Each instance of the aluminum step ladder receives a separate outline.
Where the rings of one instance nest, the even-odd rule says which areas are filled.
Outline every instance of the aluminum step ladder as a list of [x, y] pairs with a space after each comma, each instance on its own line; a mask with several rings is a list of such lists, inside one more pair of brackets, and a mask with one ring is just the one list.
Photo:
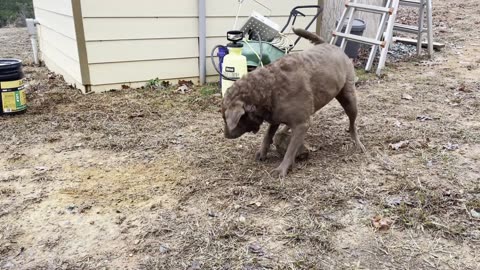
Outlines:
[[[395, 23], [394, 27], [394, 31], [406, 32], [408, 33], [417, 34], [417, 55], [420, 56], [421, 55], [423, 34], [427, 32], [428, 52], [429, 57], [432, 57], [434, 52], [433, 24], [433, 14], [432, 0], [400, 0], [400, 5], [414, 7], [419, 9], [419, 14], [418, 23], [416, 26], [406, 25], [398, 23]], [[427, 24], [425, 28], [425, 18], [426, 16]]]
[[[330, 44], [336, 44], [339, 37], [343, 38], [340, 47], [344, 51], [346, 47], [347, 41], [352, 41], [372, 46], [369, 58], [365, 70], [370, 72], [378, 49], [381, 48], [381, 53], [376, 73], [379, 77], [385, 65], [389, 48], [393, 38], [393, 31], [400, 0], [386, 0], [384, 6], [377, 6], [357, 3], [357, 0], [346, 2], [345, 7], [336, 29], [332, 34], [332, 38]], [[375, 38], [368, 38], [351, 34], [354, 18], [355, 11], [360, 11], [372, 13], [381, 14], [381, 20]], [[342, 29], [348, 17], [348, 20], [345, 33], [342, 33]]]
[[[366, 72], [371, 70], [377, 53], [377, 50], [381, 48], [381, 53], [376, 73], [379, 77], [385, 65], [389, 49], [392, 42], [394, 31], [401, 31], [417, 34], [417, 54], [420, 55], [422, 46], [422, 37], [425, 32], [428, 34], [428, 52], [431, 57], [433, 54], [433, 30], [432, 7], [432, 0], [384, 0], [384, 6], [367, 5], [359, 3], [355, 0], [349, 0], [345, 5], [346, 7], [343, 12], [336, 29], [332, 34], [331, 44], [336, 44], [339, 37], [343, 38], [340, 46], [344, 51], [348, 40], [372, 46], [372, 48], [365, 68]], [[381, 14], [381, 18], [375, 39], [367, 38], [350, 34], [353, 24], [353, 16], [356, 11], [360, 11], [372, 13]], [[419, 13], [418, 26], [409, 26], [395, 23], [398, 10], [400, 5], [410, 6], [419, 8]], [[345, 33], [342, 33], [341, 31], [348, 17], [348, 21]], [[427, 14], [427, 28], [424, 27], [425, 21], [425, 10]]]

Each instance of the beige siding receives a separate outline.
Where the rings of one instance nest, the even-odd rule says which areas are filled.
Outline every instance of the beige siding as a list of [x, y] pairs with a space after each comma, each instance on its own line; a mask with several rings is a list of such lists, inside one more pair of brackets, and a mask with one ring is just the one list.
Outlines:
[[88, 58], [89, 64], [110, 63], [121, 62], [144, 61], [168, 59], [176, 59], [198, 57], [198, 38], [191, 38], [179, 39], [173, 38], [171, 39], [158, 39], [136, 40], [109, 41], [101, 42], [87, 42]]
[[198, 37], [198, 18], [84, 18], [85, 36], [87, 41], [121, 40], [149, 39], [172, 38], [181, 38]]
[[84, 18], [110, 18], [119, 17], [124, 18], [128, 17], [131, 18], [148, 17], [152, 18], [177, 17], [198, 17], [198, 0], [176, 0], [172, 1], [166, 0], [137, 0], [133, 1], [125, 0], [81, 0], [83, 14]]
[[[271, 9], [271, 12], [267, 9], [258, 4], [251, 0], [245, 0], [241, 10], [240, 16], [249, 16], [253, 10], [257, 11], [266, 16], [285, 16], [289, 14], [292, 9], [296, 6], [307, 5], [314, 5], [318, 4], [318, 0], [297, 0], [293, 1], [289, 0], [260, 0], [259, 2]], [[207, 17], [230, 17], [234, 18], [237, 12], [238, 2], [237, 0], [207, 0]], [[306, 11], [305, 14], [312, 15], [316, 12], [310, 11]], [[232, 22], [233, 25], [233, 19]]]
[[72, 0], [33, 0], [34, 4], [36, 8], [50, 11], [56, 13], [69, 16], [71, 17], [73, 16], [72, 5]]
[[106, 0], [101, 1], [93, 0], [82, 0], [82, 8], [88, 59], [93, 91], [107, 90], [124, 84], [138, 86], [153, 78], [170, 79], [197, 78], [199, 74], [198, 61], [198, 11], [197, 1], [186, 0], [168, 1], [148, 0], [128, 1]]
[[191, 77], [191, 74], [198, 74], [198, 58], [189, 58], [185, 59], [163, 60], [128, 62], [119, 63], [97, 64], [90, 65], [91, 80], [96, 84], [94, 85], [107, 84], [138, 82], [146, 81], [157, 77], [164, 79], [184, 78]]
[[76, 36], [71, 0], [34, 0], [35, 15], [40, 24], [38, 28], [41, 57], [49, 69], [63, 76], [67, 82], [79, 88], [82, 88], [82, 78], [80, 68]]

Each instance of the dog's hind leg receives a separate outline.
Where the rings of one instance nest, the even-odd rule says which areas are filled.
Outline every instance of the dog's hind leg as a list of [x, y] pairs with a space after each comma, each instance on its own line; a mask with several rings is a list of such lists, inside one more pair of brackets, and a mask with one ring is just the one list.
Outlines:
[[270, 124], [270, 125], [267, 132], [264, 137], [262, 144], [259, 151], [256, 154], [256, 160], [261, 161], [262, 161], [266, 160], [267, 154], [271, 144], [273, 143], [273, 138], [278, 130], [279, 126], [278, 124]]
[[352, 139], [358, 148], [362, 149], [362, 152], [367, 152], [364, 146], [359, 139], [357, 130], [356, 125], [356, 120], [358, 112], [356, 96], [355, 92], [356, 90], [354, 84], [347, 83], [340, 93], [338, 94], [336, 98], [344, 109], [349, 119], [350, 124], [349, 129], [350, 134]]

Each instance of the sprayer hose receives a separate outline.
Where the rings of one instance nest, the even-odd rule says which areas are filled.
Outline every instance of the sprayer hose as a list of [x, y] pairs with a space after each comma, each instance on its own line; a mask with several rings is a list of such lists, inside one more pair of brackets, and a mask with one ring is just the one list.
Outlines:
[[231, 81], [236, 81], [240, 78], [231, 78], [226, 76], [220, 71], [219, 70], [217, 65], [216, 64], [214, 59], [215, 57], [214, 53], [218, 48], [223, 47], [222, 45], [218, 45], [214, 47], [211, 53], [211, 60], [214, 68], [220, 76], [224, 79]]

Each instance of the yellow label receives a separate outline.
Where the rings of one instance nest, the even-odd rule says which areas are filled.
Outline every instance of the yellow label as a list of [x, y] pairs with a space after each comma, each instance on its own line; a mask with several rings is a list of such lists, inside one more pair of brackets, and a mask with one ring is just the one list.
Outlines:
[[2, 103], [3, 111], [6, 112], [11, 112], [17, 109], [16, 108], [15, 92], [5, 92], [7, 93], [2, 93]]
[[21, 106], [25, 106], [27, 102], [26, 99], [26, 94], [25, 90], [20, 90], [20, 102]]
[[18, 80], [14, 81], [0, 82], [0, 89], [9, 89], [18, 88], [24, 84], [24, 81], [22, 80]]
[[1, 95], [2, 105], [2, 109], [4, 113], [11, 113], [25, 110], [27, 106], [26, 103], [26, 95], [25, 90], [26, 89], [22, 88], [17, 91], [7, 92], [2, 92]]

